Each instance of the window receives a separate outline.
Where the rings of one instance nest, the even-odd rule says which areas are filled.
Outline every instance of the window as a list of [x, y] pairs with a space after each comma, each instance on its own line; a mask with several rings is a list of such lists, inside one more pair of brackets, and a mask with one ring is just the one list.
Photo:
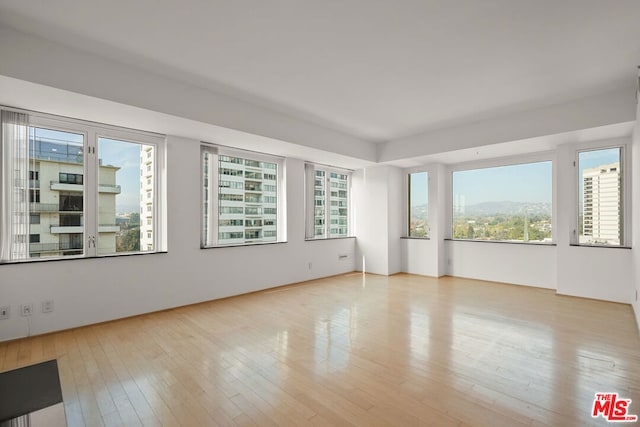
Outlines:
[[306, 239], [318, 239], [344, 237], [348, 237], [350, 232], [350, 184], [351, 172], [308, 163], [306, 167], [307, 220], [306, 233]]
[[251, 244], [285, 241], [285, 230], [277, 225], [283, 223], [279, 218], [284, 215], [284, 204], [282, 176], [284, 163], [282, 159], [262, 154], [208, 145], [202, 145], [202, 247]]
[[578, 239], [577, 243], [581, 245], [596, 245], [619, 246], [624, 244], [624, 160], [622, 147], [584, 151], [579, 151], [577, 155], [578, 189]]
[[[151, 176], [162, 169], [156, 154], [163, 141], [161, 136], [42, 114], [2, 109], [2, 163], [0, 168], [3, 178], [1, 192], [14, 193], [16, 197], [5, 200], [0, 210], [0, 215], [13, 217], [8, 222], [2, 221], [3, 227], [0, 231], [0, 262], [24, 261], [33, 258], [47, 259], [73, 256], [82, 257], [144, 251], [140, 236], [141, 187], [142, 181], [137, 171], [142, 168], [141, 153], [145, 149], [149, 154], [146, 164], [151, 167]], [[158, 200], [156, 196], [147, 200], [151, 206], [157, 205]], [[158, 248], [163, 246], [157, 235], [154, 240]], [[21, 182], [30, 182], [28, 187]]]
[[452, 233], [454, 239], [552, 243], [552, 161], [537, 162], [470, 170], [454, 171], [452, 175], [453, 197]]
[[419, 172], [417, 173], [412, 173], [408, 175], [408, 237], [416, 237], [425, 238], [429, 237], [428, 210], [428, 185], [429, 181], [427, 172]]

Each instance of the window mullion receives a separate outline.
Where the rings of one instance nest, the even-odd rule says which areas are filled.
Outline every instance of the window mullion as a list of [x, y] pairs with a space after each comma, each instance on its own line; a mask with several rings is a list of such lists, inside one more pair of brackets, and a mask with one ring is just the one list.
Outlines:
[[90, 130], [87, 135], [85, 145], [85, 176], [83, 192], [84, 202], [84, 209], [83, 213], [84, 221], [84, 252], [85, 256], [92, 257], [97, 255], [98, 229], [98, 183], [99, 159], [97, 153], [97, 135], [94, 130]]

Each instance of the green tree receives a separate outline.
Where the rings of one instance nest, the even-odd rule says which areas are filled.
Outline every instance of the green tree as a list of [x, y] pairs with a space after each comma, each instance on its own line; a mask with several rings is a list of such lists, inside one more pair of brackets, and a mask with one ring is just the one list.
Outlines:
[[140, 217], [139, 213], [135, 212], [137, 213], [131, 213], [130, 215], [129, 224], [129, 228], [139, 227], [140, 223]]
[[125, 252], [140, 251], [140, 228], [133, 228], [126, 231], [120, 236], [117, 237], [116, 248], [116, 252]]

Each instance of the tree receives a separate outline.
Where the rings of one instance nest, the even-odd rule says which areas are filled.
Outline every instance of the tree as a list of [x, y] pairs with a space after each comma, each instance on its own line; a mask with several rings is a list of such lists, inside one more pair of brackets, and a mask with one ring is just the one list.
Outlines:
[[138, 227], [139, 227], [140, 223], [140, 214], [136, 212], [132, 213], [131, 212], [129, 219], [129, 228]]
[[133, 228], [124, 232], [122, 235], [117, 237], [116, 248], [116, 252], [131, 252], [140, 250], [140, 228]]

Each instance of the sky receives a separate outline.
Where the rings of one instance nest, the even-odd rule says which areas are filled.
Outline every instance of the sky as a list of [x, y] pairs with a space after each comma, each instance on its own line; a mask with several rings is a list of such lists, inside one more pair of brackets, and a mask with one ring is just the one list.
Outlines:
[[411, 206], [420, 206], [428, 204], [428, 176], [427, 172], [422, 172], [420, 173], [415, 173], [411, 174], [410, 192], [410, 198]]
[[139, 212], [140, 206], [140, 144], [103, 138], [99, 138], [98, 151], [98, 155], [104, 165], [111, 165], [121, 167], [116, 173], [116, 184], [121, 186], [121, 193], [116, 196], [116, 213], [120, 214], [134, 212]]
[[453, 172], [453, 190], [454, 198], [464, 196], [465, 206], [473, 205], [484, 202], [495, 202], [508, 201], [534, 203], [541, 202], [552, 203], [552, 165], [551, 161], [541, 162]]

